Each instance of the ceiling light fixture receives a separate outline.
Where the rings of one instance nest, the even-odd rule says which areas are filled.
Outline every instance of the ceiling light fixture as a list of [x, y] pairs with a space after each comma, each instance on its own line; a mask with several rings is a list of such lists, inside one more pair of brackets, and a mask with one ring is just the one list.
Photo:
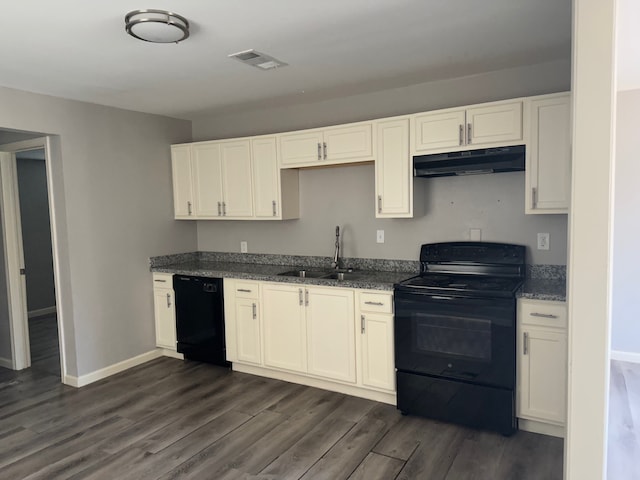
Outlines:
[[189, 37], [189, 23], [187, 19], [177, 14], [165, 10], [147, 9], [130, 11], [125, 17], [125, 29], [128, 34], [140, 40], [155, 43], [177, 43]]

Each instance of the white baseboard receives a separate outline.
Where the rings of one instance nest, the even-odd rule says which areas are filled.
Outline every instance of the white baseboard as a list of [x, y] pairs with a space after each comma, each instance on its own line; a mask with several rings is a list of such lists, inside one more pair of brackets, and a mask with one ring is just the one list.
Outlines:
[[631, 352], [615, 351], [611, 351], [611, 359], [614, 360], [635, 363], [640, 363], [640, 353]]
[[55, 314], [57, 310], [56, 311], [56, 306], [50, 306], [52, 307], [47, 307], [45, 308], [28, 311], [28, 318], [33, 318], [48, 315]]
[[546, 423], [537, 421], [519, 418], [518, 420], [519, 430], [542, 434], [561, 438], [565, 438], [565, 427], [563, 426]]
[[163, 348], [159, 348], [160, 351], [162, 355], [163, 356], [184, 360], [184, 355], [181, 353], [176, 352], [178, 351]]
[[63, 379], [63, 383], [74, 387], [82, 387], [123, 371], [147, 362], [162, 356], [162, 351], [158, 349], [153, 350], [137, 356], [123, 361], [79, 377], [69, 375], [65, 375]]
[[3, 358], [5, 357], [0, 357], [0, 367], [8, 368], [9, 369], [13, 369], [13, 363], [11, 359]]

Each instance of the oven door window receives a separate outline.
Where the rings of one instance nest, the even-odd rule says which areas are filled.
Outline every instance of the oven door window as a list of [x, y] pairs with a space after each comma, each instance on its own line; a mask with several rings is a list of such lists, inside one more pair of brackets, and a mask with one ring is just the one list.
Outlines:
[[396, 368], [403, 371], [474, 382], [495, 386], [514, 387], [515, 380], [515, 299], [465, 298], [396, 292], [395, 297], [395, 338]]

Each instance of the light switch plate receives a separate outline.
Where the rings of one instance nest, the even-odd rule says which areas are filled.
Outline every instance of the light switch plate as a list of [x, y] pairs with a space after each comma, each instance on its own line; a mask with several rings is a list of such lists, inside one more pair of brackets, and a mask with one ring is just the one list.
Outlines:
[[469, 235], [470, 241], [480, 241], [481, 239], [481, 229], [477, 228], [471, 228], [469, 231]]
[[549, 233], [538, 233], [537, 236], [537, 249], [540, 250], [549, 250]]
[[377, 230], [376, 235], [376, 239], [377, 243], [385, 243], [384, 234], [384, 230]]
[[248, 245], [246, 241], [241, 241], [240, 244], [240, 249], [241, 253], [247, 253], [248, 251]]

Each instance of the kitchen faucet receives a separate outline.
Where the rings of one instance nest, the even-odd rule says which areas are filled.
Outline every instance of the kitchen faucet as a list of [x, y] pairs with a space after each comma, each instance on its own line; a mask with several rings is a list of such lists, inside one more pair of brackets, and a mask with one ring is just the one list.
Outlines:
[[340, 263], [339, 252], [340, 248], [339, 244], [340, 236], [340, 227], [336, 225], [336, 232], [335, 249], [333, 261], [331, 264], [332, 269], [333, 268], [338, 269], [340, 268]]

